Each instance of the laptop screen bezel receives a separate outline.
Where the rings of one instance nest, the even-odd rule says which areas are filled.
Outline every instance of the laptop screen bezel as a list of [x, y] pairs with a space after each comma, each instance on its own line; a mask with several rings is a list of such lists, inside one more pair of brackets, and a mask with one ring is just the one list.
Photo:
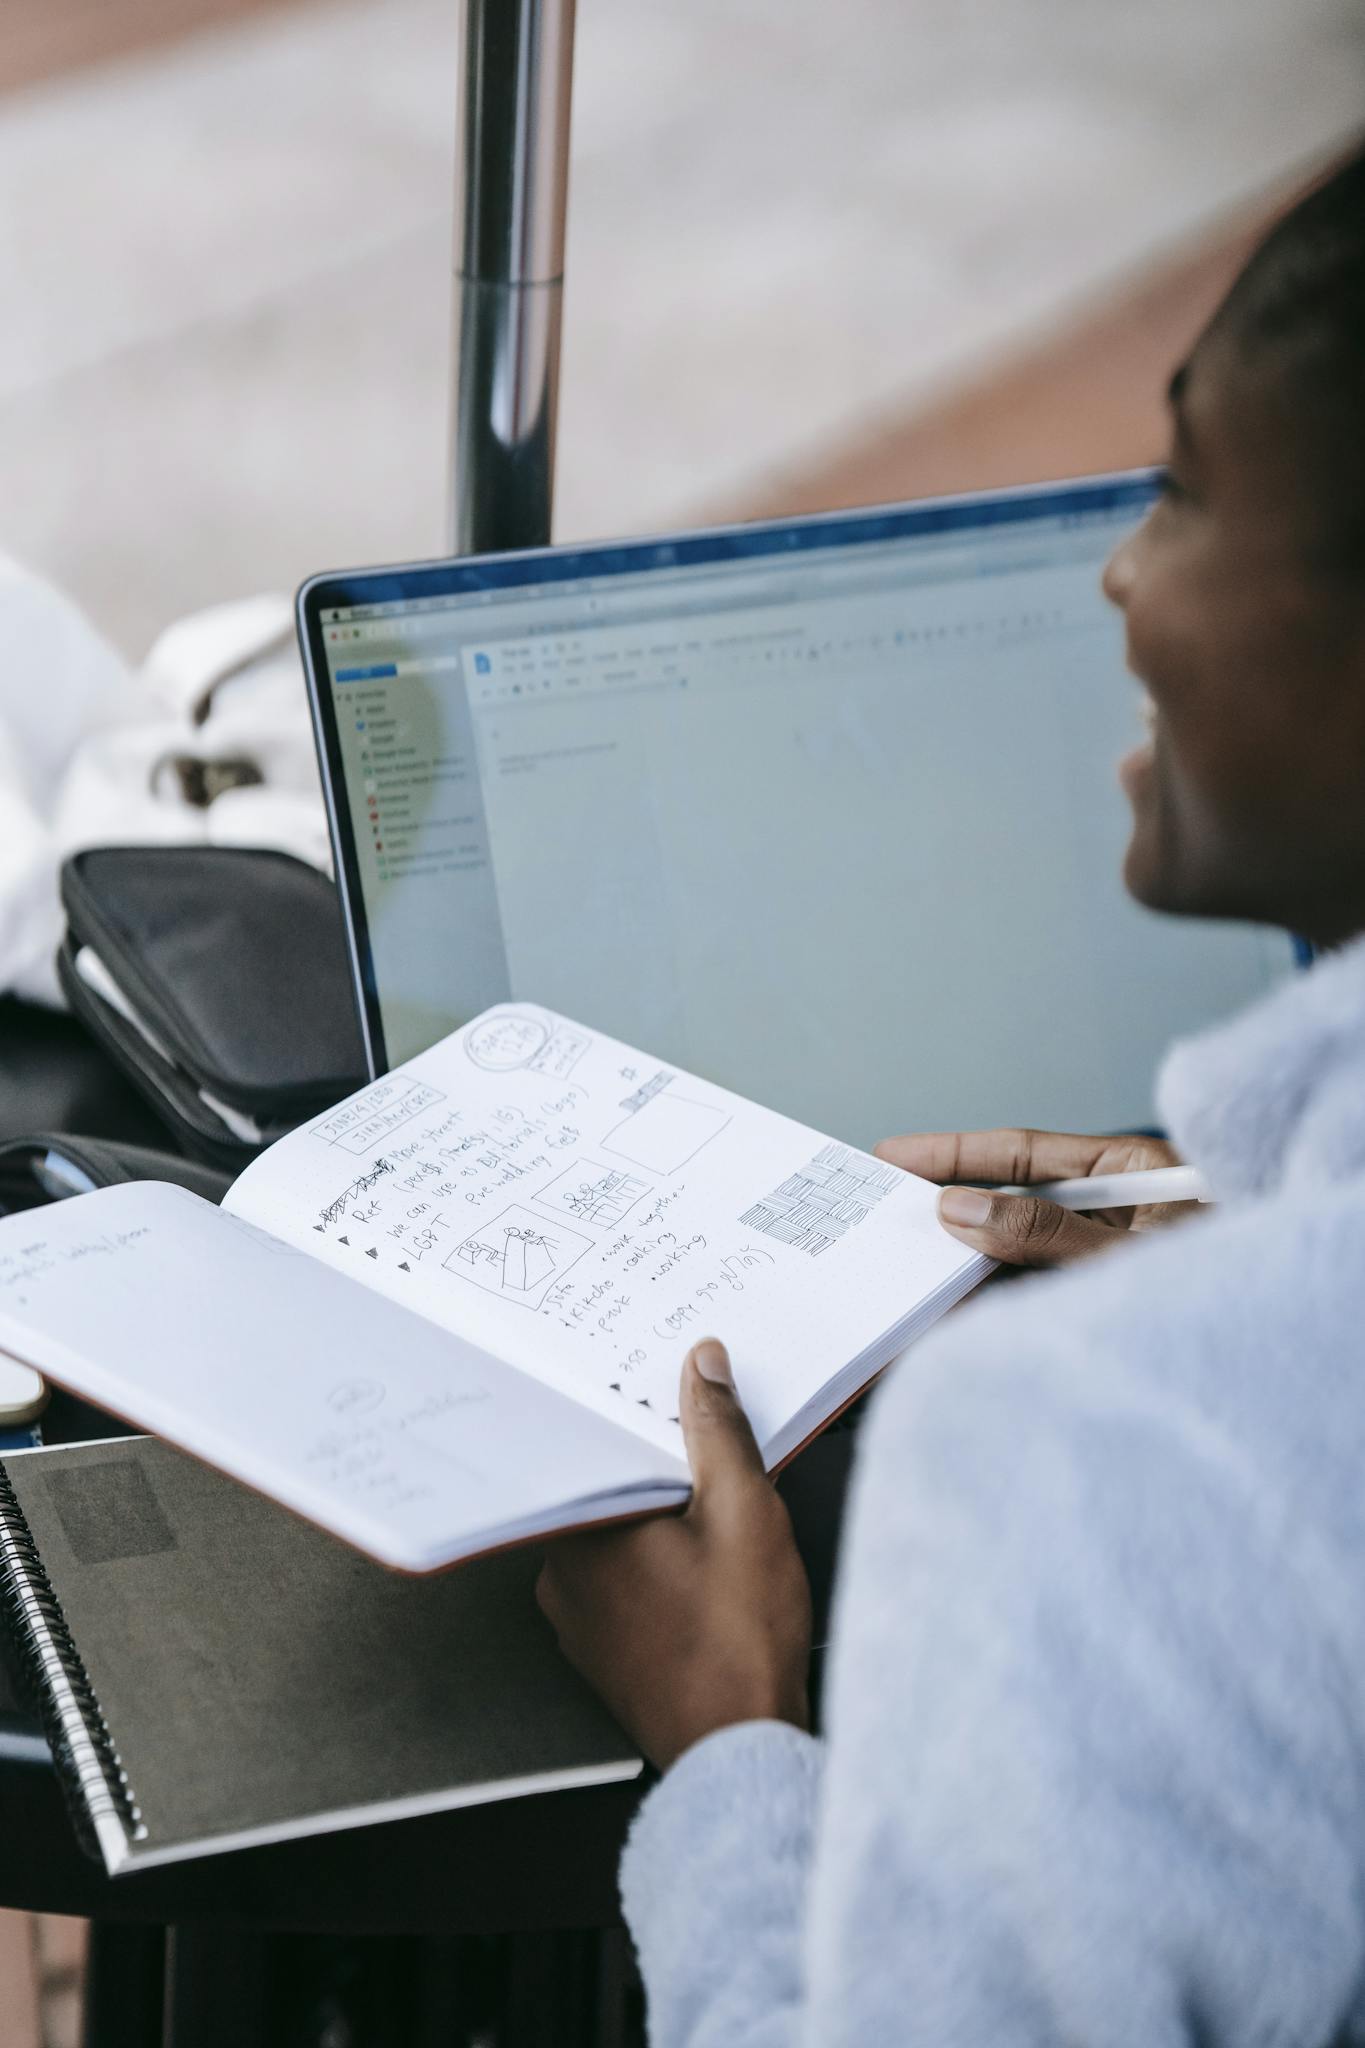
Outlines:
[[320, 573], [306, 580], [297, 594], [297, 624], [361, 1029], [371, 1077], [387, 1072], [389, 1063], [356, 843], [346, 793], [346, 770], [324, 636], [323, 613], [335, 609], [557, 585], [589, 579], [700, 569], [740, 560], [793, 559], [827, 550], [1021, 525], [1032, 519], [1115, 513], [1131, 508], [1136, 522], [1148, 510], [1162, 470], [1150, 466], [1002, 489], [963, 493], [791, 518], [701, 528], [634, 539], [551, 545], [531, 549]]

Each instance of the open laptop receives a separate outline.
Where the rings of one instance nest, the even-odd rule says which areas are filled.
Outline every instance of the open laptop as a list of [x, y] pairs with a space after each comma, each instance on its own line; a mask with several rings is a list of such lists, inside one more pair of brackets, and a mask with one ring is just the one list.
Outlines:
[[1098, 1130], [1150, 1125], [1153, 1071], [1166, 1044], [1258, 995], [1293, 967], [1290, 941], [1276, 932], [1160, 919], [1129, 903], [1119, 878], [1129, 819], [1112, 767], [1138, 736], [1138, 690], [1124, 668], [1121, 625], [1098, 590], [1103, 560], [1155, 495], [1149, 471], [794, 521], [319, 576], [302, 588], [298, 616], [370, 1068], [384, 1072], [496, 1000], [529, 999], [584, 1021], [861, 1146], [896, 1130], [1016, 1123]]

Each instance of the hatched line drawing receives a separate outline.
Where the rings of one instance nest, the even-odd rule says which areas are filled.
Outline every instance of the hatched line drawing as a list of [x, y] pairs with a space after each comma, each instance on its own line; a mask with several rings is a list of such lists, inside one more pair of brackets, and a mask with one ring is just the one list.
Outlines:
[[614, 1228], [639, 1201], [652, 1191], [652, 1184], [623, 1170], [581, 1157], [552, 1181], [533, 1198], [556, 1213], [569, 1215], [578, 1222], [600, 1228]]
[[787, 1178], [775, 1191], [753, 1204], [739, 1219], [745, 1226], [813, 1256], [819, 1256], [868, 1215], [873, 1207], [897, 1186], [902, 1177], [898, 1169], [885, 1165], [833, 1142], [822, 1149], [810, 1163]]
[[675, 1076], [670, 1070], [660, 1069], [629, 1096], [621, 1100], [619, 1107], [625, 1111], [633, 1113], [642, 1109], [656, 1095], [669, 1085]]
[[445, 1269], [509, 1301], [537, 1310], [551, 1287], [593, 1245], [591, 1240], [562, 1223], [550, 1223], [521, 1205], [512, 1205], [495, 1218], [483, 1223], [451, 1251], [443, 1262]]

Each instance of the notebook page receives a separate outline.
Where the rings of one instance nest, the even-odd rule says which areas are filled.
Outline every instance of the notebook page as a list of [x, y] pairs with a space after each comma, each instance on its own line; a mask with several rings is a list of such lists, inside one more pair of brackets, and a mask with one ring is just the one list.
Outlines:
[[986, 1264], [941, 1230], [930, 1185], [606, 1036], [528, 1004], [501, 1005], [277, 1144], [237, 1180], [226, 1205], [564, 1391], [663, 1448], [680, 1448], [677, 1399], [681, 1359], [699, 1337], [716, 1334], [731, 1347], [739, 1388], [761, 1443], [767, 1443], [852, 1360], [875, 1348], [919, 1303]]
[[540, 1525], [554, 1508], [645, 1487], [685, 1489], [686, 1469], [463, 1341], [180, 1188], [143, 1182], [116, 1186], [0, 1222], [0, 1348], [279, 1500], [387, 1562], [419, 1570]]

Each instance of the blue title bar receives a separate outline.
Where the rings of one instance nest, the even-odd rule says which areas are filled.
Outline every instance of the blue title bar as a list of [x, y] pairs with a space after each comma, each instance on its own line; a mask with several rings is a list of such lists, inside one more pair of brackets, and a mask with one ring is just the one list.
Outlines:
[[396, 663], [390, 663], [336, 670], [334, 676], [334, 680], [337, 684], [359, 681], [396, 677], [398, 672]]

